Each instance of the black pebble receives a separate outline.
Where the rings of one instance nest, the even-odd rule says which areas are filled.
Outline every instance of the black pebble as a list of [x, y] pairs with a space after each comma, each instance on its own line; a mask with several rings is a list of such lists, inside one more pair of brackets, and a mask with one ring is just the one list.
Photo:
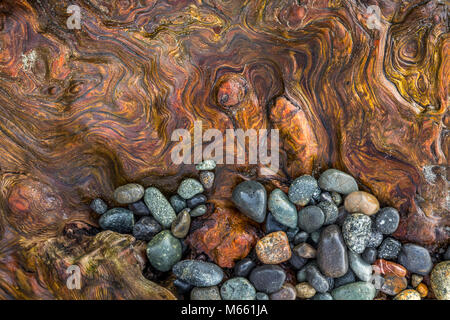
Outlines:
[[177, 290], [180, 294], [185, 294], [189, 292], [190, 292], [193, 287], [193, 286], [188, 283], [183, 281], [179, 279], [175, 279], [173, 283]]
[[378, 249], [378, 258], [384, 259], [387, 260], [395, 260], [400, 252], [402, 246], [400, 242], [392, 238], [388, 237], [388, 238], [384, 239]]
[[334, 282], [335, 288], [351, 283], [352, 283], [356, 281], [356, 278], [354, 273], [350, 268], [347, 273], [343, 276], [335, 279], [335, 284]]
[[251, 271], [255, 266], [255, 263], [249, 258], [244, 258], [236, 263], [234, 269], [234, 273], [236, 277], [247, 277]]
[[369, 264], [370, 264], [374, 263], [377, 257], [377, 250], [374, 248], [369, 248], [369, 247], [365, 249], [361, 256], [363, 260]]
[[145, 216], [147, 217], [143, 217], [134, 225], [133, 230], [133, 236], [137, 239], [146, 241], [150, 241], [154, 236], [162, 230], [162, 228], [160, 224], [153, 218], [149, 216]]
[[301, 243], [306, 242], [309, 236], [307, 232], [301, 231], [296, 234], [293, 240], [295, 246]]
[[271, 213], [269, 212], [267, 215], [265, 225], [265, 230], [266, 234], [267, 234], [278, 231], [287, 231], [288, 227], [285, 226], [276, 221]]
[[131, 210], [135, 215], [142, 216], [146, 216], [150, 215], [150, 212], [148, 208], [144, 202], [143, 201], [139, 201], [128, 205], [129, 210]]
[[186, 201], [187, 206], [192, 209], [193, 208], [197, 207], [199, 205], [206, 203], [207, 199], [208, 198], [204, 195], [202, 194], [198, 194], [193, 197], [187, 200]]

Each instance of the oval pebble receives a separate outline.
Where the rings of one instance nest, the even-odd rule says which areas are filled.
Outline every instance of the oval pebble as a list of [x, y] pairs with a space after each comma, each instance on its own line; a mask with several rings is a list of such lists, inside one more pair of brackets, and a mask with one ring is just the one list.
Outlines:
[[348, 284], [344, 285], [337, 288], [332, 291], [331, 294], [334, 300], [372, 300], [375, 298], [376, 292], [374, 285], [368, 282], [355, 282]]
[[217, 286], [213, 286], [209, 287], [194, 287], [191, 292], [190, 295], [190, 299], [193, 300], [221, 300], [221, 297], [219, 289]]
[[135, 183], [131, 183], [119, 187], [115, 189], [114, 193], [114, 197], [115, 201], [121, 204], [128, 204], [139, 201], [144, 195], [144, 188], [140, 185]]
[[442, 300], [450, 300], [450, 261], [444, 261], [437, 264], [432, 270], [430, 280], [433, 291], [437, 299]]
[[181, 258], [182, 252], [181, 244], [179, 240], [172, 235], [169, 230], [163, 230], [151, 239], [151, 241], [147, 244], [147, 248], [146, 253], [151, 265], [156, 269], [163, 272], [169, 271]]
[[220, 290], [221, 295], [223, 300], [256, 300], [256, 291], [252, 284], [245, 278], [241, 277], [236, 277], [228, 280], [223, 284]]
[[375, 223], [376, 229], [380, 232], [384, 234], [390, 234], [394, 233], [397, 229], [399, 224], [400, 218], [400, 216], [398, 212], [395, 208], [387, 207], [386, 208], [382, 208], [379, 212], [376, 217]]
[[129, 210], [122, 208], [113, 208], [102, 214], [99, 220], [99, 224], [102, 229], [114, 231], [120, 233], [132, 233], [134, 224], [135, 223], [133, 213]]
[[214, 160], [210, 159], [206, 160], [205, 160], [197, 164], [196, 165], [196, 170], [202, 171], [205, 170], [214, 170], [216, 167], [216, 163]]
[[90, 204], [90, 208], [96, 213], [101, 215], [102, 214], [106, 212], [108, 208], [106, 204], [102, 199], [98, 198], [97, 198], [93, 200], [92, 201]]
[[424, 276], [429, 274], [433, 266], [430, 255], [427, 249], [418, 245], [407, 243], [402, 246], [400, 253], [398, 256], [398, 262], [402, 265], [409, 271], [413, 273], [419, 274]]
[[292, 203], [303, 206], [307, 205], [310, 201], [315, 193], [319, 190], [319, 194], [320, 196], [320, 191], [318, 187], [318, 184], [315, 178], [309, 175], [304, 175], [295, 179], [290, 186], [288, 193], [288, 197]]
[[203, 186], [198, 180], [191, 178], [187, 178], [182, 181], [179, 186], [177, 192], [179, 196], [186, 200], [191, 198], [198, 194], [202, 193], [204, 190]]
[[319, 207], [315, 206], [308, 206], [301, 209], [298, 213], [298, 224], [301, 229], [308, 233], [313, 232], [317, 230], [323, 225], [325, 220], [325, 216], [323, 212]]
[[415, 290], [411, 289], [406, 289], [398, 294], [398, 295], [394, 297], [394, 300], [421, 300], [420, 294]]
[[324, 190], [329, 191], [334, 191], [341, 194], [350, 194], [351, 192], [358, 191], [358, 187], [355, 179], [350, 175], [338, 170], [334, 169], [329, 169], [324, 172], [320, 175], [318, 182], [319, 187]]
[[379, 203], [376, 197], [366, 192], [362, 191], [354, 191], [346, 196], [344, 204], [345, 209], [350, 213], [362, 213], [370, 216], [378, 212], [379, 208], [380, 208]]
[[372, 222], [369, 216], [362, 214], [356, 213], [348, 215], [343, 224], [342, 229], [343, 236], [346, 244], [349, 249], [358, 254], [362, 253], [365, 249], [370, 238]]
[[165, 197], [156, 187], [150, 187], [145, 190], [144, 201], [147, 206], [155, 219], [165, 228], [170, 228], [171, 224], [176, 217], [176, 213], [169, 202]]
[[296, 289], [293, 285], [289, 283], [285, 283], [280, 290], [271, 294], [270, 296], [270, 300], [295, 300], [297, 295]]
[[136, 223], [133, 228], [132, 234], [136, 239], [146, 241], [150, 241], [155, 235], [159, 233], [162, 229], [161, 225], [153, 218], [149, 216], [145, 216], [140, 219]]
[[267, 207], [267, 194], [266, 190], [262, 184], [256, 181], [251, 180], [245, 181], [237, 185], [234, 189], [232, 193], [232, 200], [235, 205], [239, 210], [242, 213], [251, 219], [259, 223], [261, 223], [265, 220]]
[[265, 265], [254, 268], [250, 274], [249, 279], [250, 281], [257, 290], [269, 294], [280, 290], [286, 278], [286, 275], [282, 268], [277, 265]]
[[196, 260], [183, 260], [174, 265], [172, 269], [173, 273], [180, 279], [197, 287], [204, 287], [213, 286], [219, 284], [222, 280], [224, 276], [222, 269], [218, 266], [212, 263]]

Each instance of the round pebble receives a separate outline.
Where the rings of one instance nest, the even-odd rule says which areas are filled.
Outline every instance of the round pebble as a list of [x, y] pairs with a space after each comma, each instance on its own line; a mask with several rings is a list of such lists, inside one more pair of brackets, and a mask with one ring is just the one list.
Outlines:
[[188, 209], [185, 209], [179, 213], [174, 221], [172, 222], [171, 227], [171, 231], [174, 236], [178, 238], [185, 238], [188, 234], [191, 222], [191, 218], [190, 213]]
[[297, 297], [301, 299], [307, 299], [311, 298], [316, 294], [316, 290], [308, 283], [307, 282], [304, 282], [300, 283], [295, 286], [297, 294]]
[[114, 192], [114, 197], [115, 201], [121, 204], [128, 204], [139, 201], [144, 195], [144, 188], [140, 185], [135, 183], [131, 183], [118, 187]]
[[217, 286], [213, 286], [209, 287], [194, 287], [191, 292], [190, 295], [190, 299], [193, 300], [221, 300], [221, 297], [219, 289]]
[[286, 194], [280, 189], [274, 189], [271, 193], [268, 200], [268, 208], [272, 214], [275, 220], [284, 225], [291, 228], [297, 228], [297, 220], [298, 218], [296, 206], [290, 202]]
[[198, 180], [191, 178], [187, 178], [182, 181], [178, 188], [177, 192], [179, 196], [186, 200], [191, 198], [198, 194], [203, 192], [204, 190], [203, 186], [202, 185]]
[[234, 272], [235, 276], [240, 277], [247, 277], [251, 271], [256, 265], [254, 261], [253, 263], [253, 260], [249, 258], [244, 258], [236, 263], [234, 267]]
[[211, 189], [213, 187], [215, 178], [215, 174], [213, 172], [207, 171], [201, 171], [199, 175], [199, 179], [204, 188], [207, 190]]
[[314, 247], [307, 243], [301, 243], [299, 244], [293, 248], [293, 253], [294, 253], [300, 257], [307, 259], [312, 259], [316, 257], [316, 250]]
[[169, 230], [163, 230], [152, 238], [150, 242], [148, 243], [146, 253], [151, 265], [156, 269], [163, 272], [169, 271], [181, 258], [182, 252], [181, 244], [179, 240], [172, 235]]
[[367, 247], [361, 255], [362, 259], [367, 263], [370, 264], [374, 263], [377, 257], [378, 253], [376, 249], [374, 248]]
[[160, 224], [153, 218], [149, 216], [145, 216], [141, 218], [140, 218], [134, 226], [133, 229], [132, 233], [135, 238], [140, 240], [149, 241], [157, 234], [162, 230], [162, 228]]
[[384, 238], [382, 233], [375, 229], [377, 228], [373, 227], [372, 228], [366, 247], [373, 248], [378, 248], [382, 242]]
[[391, 260], [395, 260], [399, 254], [402, 247], [401, 243], [398, 241], [392, 238], [388, 237], [389, 238], [385, 238], [381, 244], [378, 249], [378, 258], [382, 259]]
[[288, 239], [285, 232], [281, 231], [277, 231], [269, 234], [259, 240], [256, 244], [255, 250], [257, 255], [258, 259], [265, 264], [278, 264], [286, 261], [290, 259], [292, 254], [290, 248]]
[[351, 176], [341, 171], [334, 169], [329, 169], [324, 172], [320, 175], [318, 182], [319, 187], [324, 190], [329, 191], [333, 191], [342, 194], [351, 194], [349, 193], [359, 190], [355, 179]]
[[265, 265], [254, 268], [251, 272], [249, 278], [250, 281], [257, 290], [269, 294], [273, 293], [280, 290], [286, 278], [286, 275], [282, 268], [277, 265]]
[[251, 219], [259, 223], [263, 222], [266, 216], [267, 198], [267, 194], [266, 190], [262, 184], [256, 181], [248, 180], [250, 181], [245, 181], [237, 185], [234, 189], [232, 195], [232, 200], [235, 205], [239, 210], [242, 213]]
[[319, 196], [321, 191], [318, 189], [318, 184], [315, 178], [309, 175], [304, 175], [295, 179], [290, 186], [288, 193], [288, 196], [291, 202], [298, 205], [304, 206], [308, 204], [312, 198], [315, 193], [319, 190]]
[[370, 216], [378, 212], [379, 208], [380, 208], [379, 203], [375, 196], [363, 191], [355, 191], [346, 196], [344, 203], [344, 208], [350, 213], [362, 213]]
[[198, 206], [192, 210], [190, 212], [191, 217], [198, 217], [204, 215], [207, 211], [207, 206], [203, 204]]
[[150, 187], [145, 190], [144, 201], [147, 206], [155, 219], [165, 228], [170, 228], [171, 224], [176, 217], [176, 213], [169, 202], [165, 197], [158, 189], [153, 187]]
[[382, 209], [381, 209], [377, 215], [375, 222], [376, 229], [382, 233], [385, 234], [390, 234], [394, 233], [397, 229], [399, 224], [400, 218], [400, 216], [398, 212], [395, 208], [387, 207]]
[[380, 291], [388, 295], [394, 296], [398, 294], [402, 291], [406, 289], [408, 284], [407, 279], [404, 277], [400, 277], [396, 275], [392, 274], [388, 274], [384, 276], [384, 280], [382, 285]]
[[105, 202], [101, 199], [99, 198], [97, 198], [91, 201], [93, 202], [90, 203], [90, 207], [95, 213], [100, 214], [100, 215], [105, 213], [106, 212], [108, 208]]
[[245, 278], [241, 277], [235, 277], [237, 278], [232, 278], [226, 281], [222, 286], [220, 290], [221, 295], [224, 300], [256, 300], [256, 291], [252, 284]]
[[372, 222], [369, 216], [362, 214], [356, 213], [348, 215], [343, 224], [342, 229], [343, 236], [346, 244], [348, 248], [354, 252], [359, 254], [364, 251], [369, 240], [371, 234], [371, 230]]
[[221, 282], [224, 276], [222, 269], [218, 266], [212, 263], [196, 260], [184, 260], [175, 264], [172, 269], [173, 273], [180, 279], [188, 283], [197, 287], [207, 287], [217, 285]]
[[395, 295], [394, 300], [421, 300], [420, 294], [415, 290], [411, 289], [408, 289], [401, 292], [396, 296]]
[[398, 262], [402, 265], [409, 271], [413, 273], [419, 274], [424, 276], [429, 274], [433, 266], [430, 255], [427, 249], [423, 247], [414, 244], [408, 243], [402, 246], [400, 253], [398, 256]]
[[428, 296], [428, 287], [423, 283], [421, 283], [417, 286], [416, 291], [420, 293], [421, 298], [424, 298]]
[[325, 216], [323, 212], [319, 207], [315, 206], [308, 206], [301, 209], [298, 213], [298, 224], [301, 229], [309, 233], [313, 232], [317, 230], [324, 224], [325, 220]]
[[99, 220], [99, 224], [102, 229], [114, 231], [120, 233], [132, 233], [134, 224], [135, 223], [133, 213], [129, 210], [122, 208], [113, 208], [102, 214]]

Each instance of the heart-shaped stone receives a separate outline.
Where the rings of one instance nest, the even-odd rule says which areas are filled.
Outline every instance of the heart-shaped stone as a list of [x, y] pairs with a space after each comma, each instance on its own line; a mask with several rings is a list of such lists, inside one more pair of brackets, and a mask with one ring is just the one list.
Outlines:
[[261, 223], [265, 220], [267, 203], [267, 193], [263, 185], [256, 181], [248, 180], [250, 181], [245, 181], [236, 186], [232, 194], [232, 201], [241, 212], [256, 222]]

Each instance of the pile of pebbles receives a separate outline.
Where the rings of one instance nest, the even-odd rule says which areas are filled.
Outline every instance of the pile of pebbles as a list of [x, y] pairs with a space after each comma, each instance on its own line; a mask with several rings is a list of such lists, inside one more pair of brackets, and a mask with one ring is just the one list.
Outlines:
[[[132, 191], [122, 192], [120, 188], [116, 189], [115, 199], [131, 203], [129, 209], [115, 208], [103, 213], [99, 221], [102, 228], [122, 232], [131, 232], [137, 237], [148, 242], [147, 255], [152, 266], [159, 271], [172, 271], [176, 278], [174, 284], [178, 291], [192, 300], [288, 300], [302, 299], [323, 300], [371, 300], [375, 299], [420, 300], [424, 298], [450, 299], [450, 253], [448, 248], [442, 256], [443, 261], [433, 266], [433, 260], [427, 249], [416, 244], [399, 242], [392, 235], [398, 228], [400, 216], [397, 210], [391, 207], [381, 208], [375, 196], [359, 189], [356, 181], [352, 176], [335, 169], [327, 169], [317, 180], [309, 175], [300, 176], [291, 183], [287, 194], [280, 189], [274, 189], [269, 196], [263, 184], [253, 180], [245, 181], [236, 186], [232, 195], [232, 201], [240, 212], [260, 224], [265, 233], [258, 241], [249, 256], [237, 262], [233, 269], [223, 269], [211, 262], [193, 259], [181, 260], [182, 247], [179, 240], [187, 236], [191, 216], [195, 217], [207, 198], [202, 195], [204, 184], [190, 178], [183, 181], [178, 189], [178, 194], [171, 197], [169, 201], [154, 187]], [[133, 226], [132, 212], [125, 214], [123, 210], [136, 212], [146, 206], [153, 217], [147, 214]], [[215, 164], [199, 164], [198, 169], [214, 170]], [[143, 218], [150, 220], [137, 228]], [[144, 202], [138, 201], [144, 196]]]

